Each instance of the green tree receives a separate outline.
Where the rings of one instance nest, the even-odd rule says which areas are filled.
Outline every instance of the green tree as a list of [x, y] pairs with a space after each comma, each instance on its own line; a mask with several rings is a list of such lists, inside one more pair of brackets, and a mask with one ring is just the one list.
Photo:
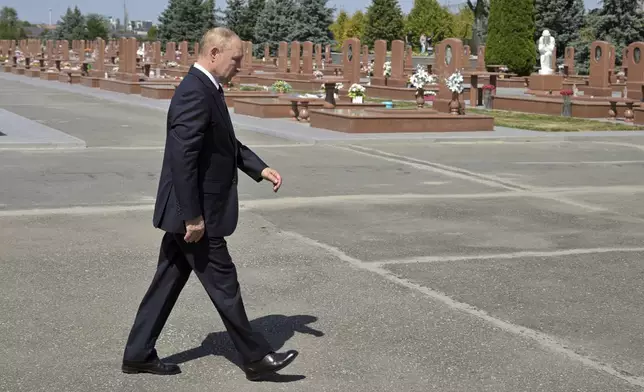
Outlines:
[[157, 26], [153, 26], [148, 30], [147, 35], [148, 42], [149, 41], [155, 41], [157, 40], [158, 30]]
[[242, 40], [248, 40], [244, 33], [245, 31], [245, 27], [244, 25], [247, 12], [247, 6], [245, 0], [226, 0], [226, 8], [224, 12], [224, 25], [228, 28], [234, 31], [239, 35]]
[[94, 40], [99, 37], [105, 40], [109, 39], [109, 24], [108, 20], [104, 17], [100, 15], [96, 14], [88, 14], [86, 20], [86, 35], [85, 39]]
[[372, 4], [368, 7], [366, 15], [366, 22], [364, 34], [364, 44], [373, 47], [375, 41], [380, 39], [388, 41], [388, 48], [393, 40], [404, 39], [404, 20], [402, 11], [397, 0], [372, 0]]
[[534, 0], [492, 0], [490, 7], [489, 26], [486, 48], [485, 60], [487, 64], [504, 64], [512, 71], [522, 76], [531, 74], [536, 63], [537, 53], [534, 38], [535, 31], [534, 12]]
[[363, 12], [357, 10], [348, 21], [346, 25], [345, 38], [351, 38], [356, 37], [362, 41], [364, 34], [366, 22], [366, 18]]
[[557, 57], [562, 58], [565, 53], [565, 48], [579, 39], [579, 33], [584, 21], [584, 4], [583, 0], [535, 0], [535, 32], [533, 40], [538, 41], [544, 29], [548, 29], [556, 41], [556, 51]]
[[316, 44], [326, 44], [331, 43], [331, 34], [329, 28], [333, 21], [333, 15], [334, 9], [327, 6], [328, 0], [299, 0], [296, 6], [297, 7], [295, 28], [291, 39], [300, 41], [301, 42], [310, 41]]
[[621, 57], [623, 48], [634, 42], [644, 40], [644, 16], [640, 7], [639, 0], [603, 0], [603, 4], [597, 22], [597, 38], [609, 42], [615, 46], [616, 52], [616, 63], [621, 65]]
[[342, 47], [343, 42], [348, 38], [346, 33], [348, 26], [349, 21], [349, 17], [345, 10], [341, 10], [337, 15], [336, 19], [330, 27], [331, 32], [333, 40], [334, 40], [336, 49]]
[[587, 75], [589, 71], [590, 57], [590, 47], [593, 41], [597, 40], [597, 28], [599, 17], [599, 9], [594, 9], [585, 14], [583, 25], [579, 32], [577, 40], [572, 42], [571, 44], [575, 49], [575, 71], [580, 74]]
[[221, 18], [218, 14], [222, 11], [215, 6], [215, 0], [204, 0], [201, 7], [202, 11], [202, 30], [204, 33], [208, 30], [216, 27], [222, 24]]
[[68, 7], [65, 15], [62, 16], [56, 30], [56, 39], [69, 41], [69, 44], [73, 40], [85, 39], [87, 33], [86, 30], [86, 23], [85, 18], [77, 6], [75, 6], [73, 10]]
[[248, 0], [247, 4], [244, 8], [244, 13], [242, 17], [243, 22], [240, 27], [238, 34], [243, 40], [252, 41], [256, 50], [261, 47], [262, 52], [263, 50], [262, 42], [256, 42], [254, 31], [258, 19], [265, 5], [265, 0]]
[[293, 0], [266, 0], [265, 6], [258, 18], [254, 32], [255, 38], [259, 44], [269, 44], [271, 56], [276, 56], [280, 41], [290, 41], [294, 35], [295, 31], [297, 8]]
[[198, 42], [206, 31], [211, 28], [216, 26], [217, 22], [213, 0], [169, 0], [168, 5], [159, 18], [158, 37], [164, 46], [168, 41], [175, 42], [188, 41], [191, 45], [195, 42]]
[[14, 8], [4, 6], [0, 11], [0, 39], [15, 40], [26, 38], [26, 34], [24, 28], [24, 24], [19, 20], [17, 12]]
[[464, 41], [470, 41], [473, 37], [474, 13], [467, 7], [461, 7], [458, 13], [452, 16], [452, 21], [453, 25], [452, 27], [453, 37], [458, 38]]
[[414, 5], [407, 17], [406, 22], [405, 29], [410, 35], [410, 42], [413, 48], [420, 48], [420, 37], [423, 33], [428, 36], [432, 34], [434, 42], [438, 42], [446, 38], [454, 37], [453, 24], [453, 17], [447, 8], [440, 5], [437, 0], [415, 0]]

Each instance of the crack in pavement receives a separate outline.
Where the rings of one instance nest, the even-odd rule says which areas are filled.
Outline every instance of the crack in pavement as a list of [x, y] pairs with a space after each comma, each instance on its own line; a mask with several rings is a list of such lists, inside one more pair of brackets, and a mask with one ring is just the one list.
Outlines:
[[398, 276], [378, 265], [362, 261], [348, 255], [340, 249], [292, 231], [282, 231], [280, 232], [302, 242], [326, 251], [342, 261], [346, 262], [359, 269], [368, 271], [376, 274], [387, 280], [407, 288], [421, 293], [427, 297], [442, 303], [454, 310], [459, 311], [480, 319], [504, 331], [514, 335], [530, 339], [549, 351], [555, 353], [563, 354], [570, 359], [579, 362], [588, 367], [620, 379], [634, 386], [644, 387], [644, 377], [635, 376], [625, 371], [586, 355], [582, 355], [569, 348], [569, 343], [554, 336], [537, 331], [533, 329], [512, 323], [493, 316], [488, 313], [469, 304], [455, 300], [445, 294], [425, 286], [420, 285]]

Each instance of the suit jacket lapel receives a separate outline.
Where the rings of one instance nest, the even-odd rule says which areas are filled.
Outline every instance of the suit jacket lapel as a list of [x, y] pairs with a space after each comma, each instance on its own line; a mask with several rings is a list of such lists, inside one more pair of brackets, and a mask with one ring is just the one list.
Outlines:
[[215, 101], [217, 108], [225, 122], [226, 127], [228, 128], [229, 134], [236, 148], [236, 139], [232, 123], [227, 107], [223, 98], [219, 92], [213, 84], [211, 80], [199, 70], [192, 66], [188, 72], [191, 73], [202, 81], [204, 84], [210, 91]]

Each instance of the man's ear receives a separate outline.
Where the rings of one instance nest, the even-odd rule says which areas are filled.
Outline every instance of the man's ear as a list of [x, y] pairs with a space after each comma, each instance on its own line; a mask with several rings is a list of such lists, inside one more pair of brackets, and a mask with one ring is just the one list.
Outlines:
[[213, 59], [216, 55], [220, 53], [219, 49], [217, 47], [213, 47], [210, 52], [212, 58], [213, 56]]

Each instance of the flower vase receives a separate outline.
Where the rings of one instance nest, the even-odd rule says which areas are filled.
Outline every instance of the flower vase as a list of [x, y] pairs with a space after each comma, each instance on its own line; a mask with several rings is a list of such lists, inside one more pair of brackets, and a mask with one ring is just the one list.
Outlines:
[[352, 98], [352, 103], [357, 104], [362, 104], [363, 102], [363, 96], [356, 96]]
[[453, 92], [451, 101], [449, 103], [449, 110], [451, 115], [459, 115], [460, 108], [459, 93], [455, 92]]
[[425, 104], [424, 93], [424, 88], [417, 88], [415, 96], [416, 96], [416, 100], [417, 108], [421, 109], [423, 108]]
[[483, 91], [483, 103], [485, 108], [488, 109], [492, 109], [492, 94], [491, 90], [487, 89], [486, 89], [484, 90]]
[[564, 96], [563, 99], [562, 111], [561, 115], [565, 117], [571, 117], [572, 115], [572, 101], [570, 96]]

